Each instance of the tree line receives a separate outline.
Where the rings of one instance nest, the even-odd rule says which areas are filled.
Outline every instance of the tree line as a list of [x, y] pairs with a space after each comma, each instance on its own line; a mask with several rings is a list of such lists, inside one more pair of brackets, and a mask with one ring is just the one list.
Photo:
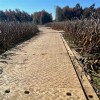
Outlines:
[[1, 9], [0, 14], [0, 21], [6, 21], [7, 22], [12, 21], [23, 22], [27, 22], [32, 21], [32, 15], [29, 15], [27, 12], [23, 11], [18, 10], [20, 9], [16, 9], [14, 10], [10, 10], [2, 11]]
[[32, 20], [34, 24], [44, 24], [50, 22], [52, 22], [52, 15], [47, 12], [44, 10], [37, 12], [35, 12], [35, 13], [31, 15], [24, 11], [20, 11], [19, 9], [14, 9], [16, 10], [10, 10], [2, 11], [1, 9], [0, 14], [0, 21], [11, 22], [11, 21], [18, 22], [32, 22]]
[[[58, 6], [56, 8], [56, 13], [55, 20], [58, 21], [72, 20], [79, 19], [83, 19], [85, 18], [90, 19], [91, 17], [96, 18], [94, 19], [100, 18], [100, 7], [96, 8], [95, 9], [95, 4], [93, 4], [89, 7], [87, 7], [83, 9], [81, 5], [78, 2], [75, 6], [75, 7], [72, 8], [68, 6], [66, 6], [62, 8]], [[0, 14], [0, 21], [4, 21], [9, 22], [9, 21], [26, 22], [33, 22], [35, 24], [45, 24], [49, 22], [52, 22], [53, 21], [52, 14], [51, 14], [44, 10], [37, 12], [35, 12], [32, 14], [31, 15], [24, 11], [20, 11], [19, 9], [14, 9], [16, 10], [10, 10], [2, 11], [1, 9]]]
[[87, 7], [83, 9], [79, 3], [78, 2], [75, 6], [75, 7], [72, 8], [68, 6], [66, 6], [62, 8], [58, 6], [56, 8], [56, 21], [72, 20], [77, 19], [81, 19], [84, 18], [82, 19], [87, 18], [88, 19], [92, 17], [95, 18], [100, 18], [100, 7], [96, 8], [95, 9], [95, 4], [93, 4], [89, 7]]
[[52, 22], [52, 14], [49, 13], [44, 10], [43, 10], [39, 12], [35, 12], [33, 15], [33, 22], [36, 24], [41, 24], [39, 25], [45, 24], [49, 22]]

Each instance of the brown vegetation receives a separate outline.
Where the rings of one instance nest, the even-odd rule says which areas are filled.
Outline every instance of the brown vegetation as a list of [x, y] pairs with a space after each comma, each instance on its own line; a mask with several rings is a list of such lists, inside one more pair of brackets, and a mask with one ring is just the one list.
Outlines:
[[19, 23], [15, 22], [17, 23], [11, 22], [7, 23], [5, 22], [1, 22], [0, 25], [0, 50], [6, 50], [10, 48], [15, 45], [15, 44], [20, 42], [33, 36], [36, 35], [37, 31], [38, 33], [38, 28], [34, 25], [30, 23]]
[[92, 20], [83, 19], [85, 20], [76, 20], [72, 21], [60, 22], [56, 22], [47, 24], [47, 26], [49, 26], [53, 28], [53, 29], [57, 29], [64, 30], [65, 32], [64, 36], [67, 37], [69, 37], [74, 43], [75, 44], [79, 47], [81, 48], [81, 53], [87, 52], [88, 53], [99, 53], [100, 51], [100, 20], [90, 19]]

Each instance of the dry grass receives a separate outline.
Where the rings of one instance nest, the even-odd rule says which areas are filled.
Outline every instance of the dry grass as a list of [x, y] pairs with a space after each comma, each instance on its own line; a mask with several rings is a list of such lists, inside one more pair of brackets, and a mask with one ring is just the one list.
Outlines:
[[29, 38], [35, 35], [37, 35], [35, 34], [39, 31], [38, 30], [37, 26], [36, 26], [31, 23], [21, 23], [15, 22], [17, 23], [13, 22], [0, 22], [0, 50], [6, 50], [10, 48], [16, 44]]
[[91, 54], [95, 53], [99, 53], [100, 51], [100, 20], [95, 20], [93, 19], [89, 20], [86, 19], [82, 20], [69, 21], [63, 22], [56, 22], [47, 24], [47, 26], [49, 26], [53, 28], [54, 29], [64, 30], [65, 32], [64, 37], [67, 38], [67, 37], [71, 39], [74, 44], [76, 44], [79, 48], [83, 48], [81, 49], [81, 53], [87, 52], [88, 53], [93, 53]]

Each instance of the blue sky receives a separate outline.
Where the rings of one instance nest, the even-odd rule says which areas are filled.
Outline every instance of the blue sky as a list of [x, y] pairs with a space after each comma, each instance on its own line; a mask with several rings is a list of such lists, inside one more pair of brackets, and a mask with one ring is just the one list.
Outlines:
[[100, 0], [0, 0], [0, 10], [11, 9], [13, 10], [17, 8], [21, 10], [23, 10], [31, 14], [36, 11], [40, 11], [40, 10], [44, 9], [49, 12], [52, 13], [53, 17], [55, 14], [55, 8], [57, 5], [61, 7], [63, 7], [67, 5], [70, 5], [68, 6], [72, 7], [76, 5], [76, 3], [80, 3], [80, 4], [83, 8], [86, 7], [87, 7], [93, 4], [94, 2], [96, 6], [96, 7], [100, 7]]

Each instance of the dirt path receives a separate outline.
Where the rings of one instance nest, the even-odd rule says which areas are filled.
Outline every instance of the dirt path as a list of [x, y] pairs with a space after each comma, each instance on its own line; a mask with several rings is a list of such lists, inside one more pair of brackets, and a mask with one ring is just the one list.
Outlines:
[[46, 27], [41, 27], [40, 29], [43, 33], [37, 37], [36, 38], [36, 39], [33, 38], [21, 44], [9, 51], [3, 56], [0, 59], [0, 66], [3, 67], [3, 72], [4, 73], [0, 74], [0, 100], [86, 100], [82, 89], [74, 69], [66, 50], [60, 35], [62, 35], [60, 33], [54, 30], [45, 28]]

